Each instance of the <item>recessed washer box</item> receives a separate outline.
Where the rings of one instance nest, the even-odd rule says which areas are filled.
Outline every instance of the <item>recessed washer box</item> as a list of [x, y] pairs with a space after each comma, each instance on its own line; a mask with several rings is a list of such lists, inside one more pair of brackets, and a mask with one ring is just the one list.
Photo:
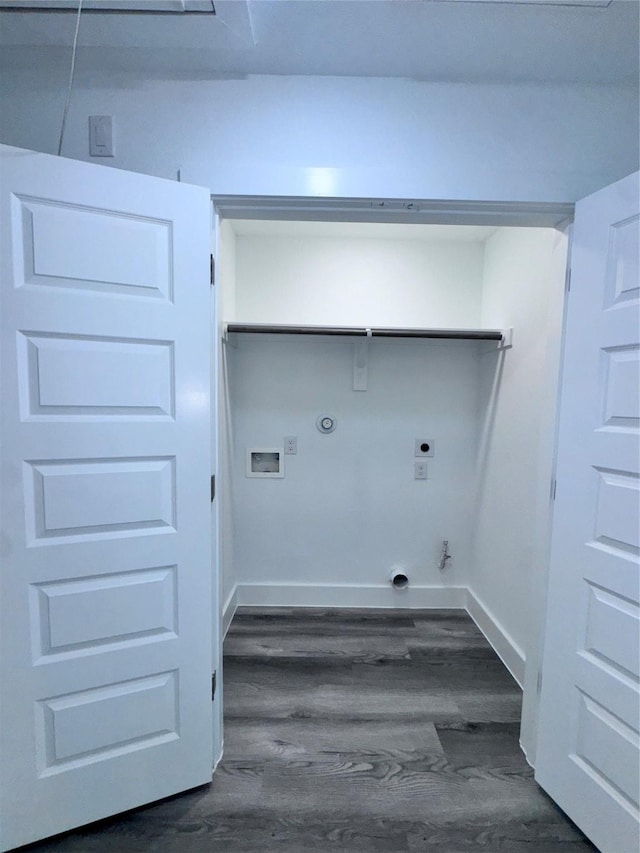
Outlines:
[[284, 478], [284, 452], [283, 448], [249, 448], [247, 451], [247, 461], [246, 476], [254, 478]]

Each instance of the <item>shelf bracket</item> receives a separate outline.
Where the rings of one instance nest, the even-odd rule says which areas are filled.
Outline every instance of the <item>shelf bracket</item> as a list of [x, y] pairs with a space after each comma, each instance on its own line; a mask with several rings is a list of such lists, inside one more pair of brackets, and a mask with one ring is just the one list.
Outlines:
[[500, 342], [497, 347], [498, 350], [504, 350], [513, 347], [513, 327], [509, 327], [511, 328], [502, 329], [502, 338]]
[[367, 327], [366, 332], [367, 336], [365, 340], [356, 342], [354, 346], [353, 388], [354, 391], [366, 391], [368, 386], [368, 369], [369, 347], [369, 341], [372, 336], [372, 330]]
[[229, 324], [225, 322], [222, 324], [221, 337], [222, 345], [237, 349], [237, 343], [233, 335], [228, 328]]

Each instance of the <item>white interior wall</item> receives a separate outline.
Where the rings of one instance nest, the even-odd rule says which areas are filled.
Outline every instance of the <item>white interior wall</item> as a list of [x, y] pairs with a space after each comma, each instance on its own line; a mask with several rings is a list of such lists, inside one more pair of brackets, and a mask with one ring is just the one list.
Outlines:
[[[225, 354], [229, 364], [234, 441], [234, 556], [239, 600], [244, 603], [412, 606], [463, 606], [469, 556], [476, 434], [475, 424], [478, 352], [492, 344], [374, 340], [369, 343], [368, 391], [353, 391], [354, 340], [232, 335]], [[249, 322], [449, 326], [478, 326], [481, 314], [483, 246], [479, 235], [426, 241], [404, 226], [366, 226], [366, 239], [361, 226], [341, 225], [337, 236], [311, 236], [319, 227], [308, 223], [291, 226], [294, 237], [242, 233], [237, 236], [235, 314], [226, 318]], [[284, 435], [298, 436], [298, 454], [285, 457], [285, 479], [250, 479], [245, 476], [247, 447], [282, 447]], [[426, 482], [414, 480], [414, 441], [418, 436], [434, 439], [437, 449]], [[387, 582], [393, 567], [408, 572], [411, 586], [407, 592], [394, 591]], [[321, 412], [337, 416], [338, 428], [332, 435], [320, 435], [314, 422]], [[443, 575], [437, 567], [442, 541], [447, 538], [453, 557]], [[248, 223], [238, 223], [244, 233]]]
[[539, 689], [546, 619], [550, 542], [553, 508], [550, 502], [550, 482], [555, 474], [555, 461], [558, 405], [560, 385], [564, 322], [566, 313], [566, 280], [570, 227], [563, 232], [555, 232], [552, 244], [548, 270], [550, 286], [547, 292], [547, 315], [545, 363], [541, 370], [539, 406], [539, 423], [536, 531], [535, 535], [530, 583], [530, 630], [526, 650], [526, 663], [524, 683], [521, 744], [530, 763], [535, 766], [536, 758]]
[[546, 575], [545, 553], [550, 517], [550, 493], [553, 459], [553, 439], [558, 380], [567, 247], [566, 235], [550, 229], [501, 228], [486, 241], [483, 289], [482, 320], [514, 328], [514, 348], [495, 355], [485, 355], [480, 363], [479, 403], [479, 444], [473, 542], [469, 582], [471, 611], [522, 685], [525, 677], [525, 661], [540, 637], [543, 605], [539, 595]]
[[[457, 243], [378, 239], [312, 238], [308, 230], [290, 242], [282, 237], [241, 234], [238, 238], [235, 320], [250, 322], [515, 327], [515, 348], [497, 353], [491, 345], [371, 342], [370, 391], [351, 391], [353, 343], [291, 339], [237, 338], [233, 351], [232, 406], [234, 415], [237, 576], [247, 603], [431, 605], [442, 600], [436, 587], [469, 587], [469, 600], [461, 598], [522, 685], [529, 653], [534, 664], [542, 628], [544, 573], [567, 238], [552, 229], [500, 228], [484, 242]], [[302, 454], [286, 459], [287, 481], [248, 481], [244, 475], [246, 446], [281, 446], [284, 435], [299, 434]], [[431, 465], [435, 477], [427, 486], [411, 481], [411, 439], [425, 431], [427, 437], [447, 436], [448, 458], [438, 452]], [[394, 565], [409, 571], [413, 584], [407, 596], [378, 589]], [[319, 436], [314, 425], [323, 403], [348, 424], [332, 436]], [[435, 569], [442, 538], [450, 538], [456, 561], [444, 575]], [[381, 492], [395, 495], [391, 514]], [[291, 536], [282, 525], [282, 518], [293, 520]], [[522, 738], [529, 737], [536, 707]], [[477, 399], [474, 412], [467, 408], [472, 395]], [[281, 531], [273, 540], [266, 533], [271, 528]]]
[[[388, 326], [477, 326], [480, 320], [482, 292], [481, 285], [483, 246], [481, 242], [427, 242], [415, 239], [403, 239], [351, 237], [346, 224], [343, 237], [287, 237], [239, 235], [237, 239], [237, 284], [236, 317], [243, 322]], [[378, 235], [380, 230], [373, 224], [371, 234]], [[396, 227], [403, 235], [406, 229]]]
[[226, 220], [219, 220], [217, 229], [216, 266], [217, 333], [218, 361], [217, 366], [218, 388], [218, 440], [217, 479], [218, 515], [220, 538], [218, 546], [222, 611], [222, 629], [225, 634], [235, 609], [235, 594], [236, 582], [233, 551], [233, 460], [234, 437], [231, 423], [230, 384], [228, 374], [227, 349], [223, 344], [223, 327], [226, 319], [235, 314], [236, 272], [236, 242], [232, 224]]
[[[155, 79], [128, 72], [99, 74], [81, 62], [77, 66], [62, 155], [88, 161], [88, 115], [114, 116], [116, 157], [96, 160], [105, 165], [171, 178], [181, 169], [183, 181], [204, 185], [219, 194], [303, 195], [571, 202], [639, 168], [637, 89], [606, 86], [495, 85], [431, 83], [405, 79], [251, 76], [240, 79], [196, 80]], [[68, 77], [68, 62], [55, 62], [44, 49], [38, 62], [25, 69], [5, 64], [0, 75], [0, 102], [3, 143], [52, 153], [56, 151]]]
[[[475, 409], [478, 343], [373, 342], [369, 347], [368, 391], [355, 393], [352, 388], [354, 344], [341, 341], [237, 336], [237, 346], [227, 355], [232, 363], [231, 388], [235, 448], [234, 513], [236, 570], [241, 604], [364, 606], [463, 606], [469, 558], [475, 448]], [[285, 457], [284, 479], [252, 479], [245, 476], [246, 448], [283, 446], [284, 435], [297, 435], [298, 454]], [[414, 438], [433, 438], [437, 452], [428, 462], [429, 480], [414, 480]], [[410, 576], [410, 590], [396, 592], [387, 581], [392, 568], [402, 569]], [[325, 436], [316, 429], [316, 419], [321, 413], [337, 417], [337, 430]], [[453, 557], [444, 574], [436, 567], [442, 542], [447, 537]]]
[[[224, 396], [230, 395], [234, 468], [233, 490], [234, 569], [224, 566], [224, 577], [240, 584], [239, 592], [225, 579], [225, 609], [228, 619], [236, 602], [263, 604], [344, 604], [346, 593], [352, 605], [380, 604], [406, 606], [463, 605], [467, 570], [475, 439], [475, 400], [478, 351], [493, 344], [372, 341], [369, 346], [369, 391], [352, 391], [354, 341], [233, 336], [223, 355], [229, 369]], [[477, 326], [480, 321], [484, 240], [495, 229], [300, 223], [238, 222], [232, 266], [223, 268], [224, 319], [248, 322], [450, 326]], [[282, 446], [285, 434], [298, 436], [299, 453], [286, 459], [286, 481], [246, 479], [245, 472], [247, 446]], [[431, 462], [428, 483], [413, 480], [414, 438], [437, 436], [438, 454]], [[332, 436], [320, 436], [314, 424], [323, 406], [337, 416], [341, 426]], [[388, 587], [387, 576], [394, 566], [410, 572], [411, 590], [399, 594]], [[443, 538], [449, 539], [454, 556], [444, 575], [436, 568]]]

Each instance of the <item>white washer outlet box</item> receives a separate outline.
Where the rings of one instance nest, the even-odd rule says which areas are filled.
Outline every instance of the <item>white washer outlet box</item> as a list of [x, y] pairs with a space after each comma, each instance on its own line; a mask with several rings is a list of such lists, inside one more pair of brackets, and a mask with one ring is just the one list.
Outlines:
[[247, 459], [246, 476], [252, 478], [284, 478], [284, 454], [282, 448], [270, 448], [251, 448], [247, 449]]

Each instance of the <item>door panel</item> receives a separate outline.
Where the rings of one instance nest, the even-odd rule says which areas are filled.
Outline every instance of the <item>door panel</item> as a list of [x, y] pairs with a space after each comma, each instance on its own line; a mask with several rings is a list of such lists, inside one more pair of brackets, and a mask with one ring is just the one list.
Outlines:
[[175, 417], [175, 401], [172, 371], [174, 353], [172, 342], [80, 336], [34, 334], [20, 334], [18, 344], [20, 380], [19, 389], [22, 420], [62, 415], [79, 419], [93, 416], [130, 418], [139, 415], [170, 418]]
[[40, 154], [2, 147], [2, 243], [0, 304], [2, 329], [2, 676], [1, 731], [2, 850], [27, 843], [209, 781], [212, 773], [210, 428], [209, 197], [206, 190]]
[[537, 780], [604, 853], [625, 853], [637, 850], [640, 842], [638, 799], [640, 784], [639, 722], [640, 616], [640, 428], [638, 355], [640, 351], [638, 264], [640, 223], [640, 181], [636, 174], [578, 203], [573, 237], [571, 291], [569, 297], [558, 444], [557, 493], [554, 518], [536, 776]]
[[170, 222], [134, 215], [120, 216], [108, 210], [53, 202], [49, 199], [29, 198], [16, 194], [12, 200], [12, 219], [14, 228], [16, 255], [16, 287], [38, 285], [161, 299], [171, 301], [173, 280], [171, 265], [172, 243]]
[[83, 650], [87, 654], [93, 653], [97, 646], [105, 647], [116, 643], [134, 645], [145, 639], [149, 641], [166, 634], [177, 635], [176, 605], [176, 566], [102, 575], [95, 577], [32, 585], [30, 592], [35, 599], [30, 606], [33, 623], [34, 658], [38, 660], [42, 657]]

